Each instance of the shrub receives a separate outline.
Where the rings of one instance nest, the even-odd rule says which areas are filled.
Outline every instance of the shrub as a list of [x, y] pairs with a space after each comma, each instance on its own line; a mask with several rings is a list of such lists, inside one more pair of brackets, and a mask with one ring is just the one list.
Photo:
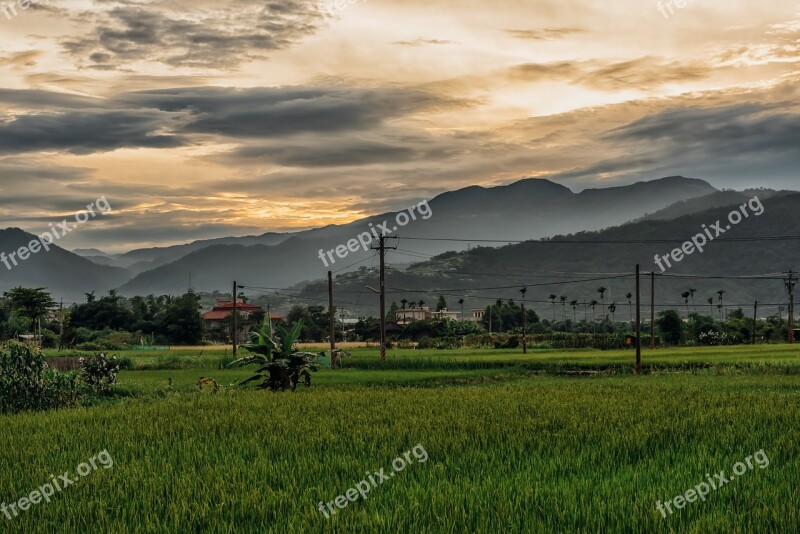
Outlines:
[[104, 354], [100, 353], [86, 358], [81, 358], [81, 375], [84, 382], [91, 389], [96, 392], [103, 393], [108, 393], [112, 385], [116, 383], [116, 379], [120, 366], [114, 355], [110, 359]]
[[49, 370], [43, 354], [39, 348], [14, 341], [0, 346], [0, 413], [15, 413], [26, 410], [41, 410], [76, 405], [80, 398], [77, 377], [74, 373], [64, 374]]

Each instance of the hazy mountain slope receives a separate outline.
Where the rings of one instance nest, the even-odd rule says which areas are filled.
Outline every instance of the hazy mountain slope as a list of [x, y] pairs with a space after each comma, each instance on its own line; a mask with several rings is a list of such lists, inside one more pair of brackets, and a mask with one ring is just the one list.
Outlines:
[[[575, 194], [565, 187], [546, 180], [535, 179], [523, 180], [507, 186], [491, 188], [472, 187], [440, 195], [429, 202], [432, 214], [428, 219], [419, 218], [393, 233], [402, 237], [453, 238], [473, 240], [502, 238], [512, 240], [533, 239], [620, 224], [665, 207], [677, 201], [717, 191], [702, 180], [672, 177], [628, 186], [597, 190], [588, 190]], [[327, 266], [318, 257], [319, 250], [332, 250], [384, 220], [391, 220], [390, 229], [395, 225], [395, 213], [371, 217], [343, 226], [332, 226], [298, 233], [277, 245], [228, 248], [217, 246], [207, 249], [207, 254], [192, 253], [170, 263], [140, 274], [120, 289], [126, 294], [143, 293], [160, 293], [187, 285], [190, 272], [194, 287], [202, 291], [225, 290], [234, 278], [256, 285], [287, 286], [304, 280], [322, 278], [329, 268], [335, 271], [361, 261], [368, 264], [375, 252], [359, 250]], [[414, 241], [414, 255], [399, 249], [394, 256], [397, 264], [420, 260], [419, 254], [434, 255], [445, 251], [467, 249], [470, 242]], [[404, 241], [401, 249], [408, 249], [410, 241]]]
[[[123, 269], [99, 265], [52, 244], [49, 252], [41, 250], [15, 267], [9, 271], [5, 265], [0, 262], [0, 292], [17, 286], [32, 287], [47, 287], [53, 294], [55, 298], [63, 298], [68, 302], [84, 300], [84, 293], [96, 290], [99, 294], [117, 287], [130, 277], [129, 273]], [[29, 244], [36, 237], [17, 228], [0, 230], [0, 252], [9, 253]]]
[[275, 245], [289, 238], [293, 234], [268, 232], [264, 234], [256, 236], [228, 237], [196, 241], [186, 244], [164, 247], [157, 247], [142, 249], [137, 249], [124, 254], [100, 256], [96, 255], [87, 255], [91, 260], [103, 265], [112, 265], [125, 268], [134, 275], [174, 261], [190, 253], [210, 246], [223, 244], [254, 245], [258, 244], [267, 245]]
[[[612, 274], [594, 275], [585, 273], [633, 273], [638, 262], [643, 272], [660, 271], [654, 262], [654, 254], [666, 254], [701, 231], [703, 224], [710, 225], [727, 217], [732, 206], [688, 215], [676, 219], [640, 221], [594, 233], [587, 233], [557, 239], [573, 241], [600, 240], [629, 241], [666, 239], [673, 243], [606, 244], [592, 243], [568, 244], [529, 242], [495, 249], [481, 248], [466, 252], [444, 254], [429, 261], [417, 264], [405, 271], [390, 271], [386, 286], [393, 289], [388, 301], [424, 301], [433, 305], [440, 294], [445, 296], [453, 309], [457, 309], [456, 301], [464, 296], [466, 310], [474, 306], [483, 307], [496, 298], [520, 300], [520, 287], [528, 286], [527, 301], [541, 316], [552, 318], [553, 307], [549, 300], [551, 294], [567, 296], [567, 301], [601, 301], [597, 287], [606, 286], [605, 304], [617, 303], [617, 318], [627, 318], [629, 311], [625, 293], [634, 292], [633, 276], [615, 279]], [[742, 304], [751, 309], [755, 299], [762, 303], [761, 314], [776, 313], [776, 307], [766, 304], [786, 303], [786, 294], [782, 280], [761, 280], [677, 278], [669, 275], [699, 274], [713, 276], [776, 273], [800, 268], [800, 241], [760, 241], [742, 242], [711, 241], [703, 254], [694, 253], [657, 278], [657, 304], [686, 309], [681, 293], [691, 288], [698, 289], [693, 299], [700, 311], [717, 313], [718, 289], [726, 290], [722, 300], [727, 304]], [[765, 213], [759, 217], [751, 216], [720, 237], [750, 237], [800, 235], [800, 193], [781, 193], [764, 201]], [[377, 296], [364, 293], [365, 285], [375, 285], [377, 274], [371, 272], [342, 274], [336, 281], [337, 302], [344, 307], [360, 304], [360, 313], [375, 312]], [[301, 296], [310, 301], [325, 302], [326, 286], [323, 281], [309, 286]], [[643, 301], [649, 302], [649, 276], [644, 276], [642, 288]], [[556, 314], [560, 318], [564, 311], [557, 297]], [[583, 282], [563, 284], [565, 280], [594, 279]], [[466, 288], [497, 288], [504, 286], [508, 288], [473, 291]], [[714, 297], [714, 307], [710, 309], [707, 300]], [[566, 305], [567, 316], [572, 317], [572, 309]], [[595, 313], [604, 313], [599, 304]], [[580, 307], [579, 316], [586, 312]]]
[[[652, 214], [647, 215], [641, 219], [650, 220], [668, 220], [719, 207], [729, 206], [746, 202], [756, 196], [765, 201], [778, 193], [777, 191], [766, 189], [759, 189], [757, 190], [735, 191], [730, 190], [720, 191], [699, 197], [677, 202]], [[783, 193], [792, 193], [785, 190]]]

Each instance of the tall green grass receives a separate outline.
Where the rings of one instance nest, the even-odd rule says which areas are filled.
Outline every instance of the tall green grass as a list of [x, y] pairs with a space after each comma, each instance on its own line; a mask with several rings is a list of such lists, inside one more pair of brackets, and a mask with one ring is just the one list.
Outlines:
[[[0, 517], [4, 532], [463, 532], [797, 532], [800, 528], [800, 453], [800, 381], [797, 376], [673, 373], [643, 376], [559, 377], [536, 376], [490, 384], [428, 388], [321, 387], [290, 394], [229, 390], [220, 394], [185, 392], [94, 408], [0, 417], [0, 502], [20, 497], [105, 448], [116, 462], [112, 469], [95, 472], [57, 496], [51, 504], [39, 504], [11, 522]], [[772, 465], [755, 470], [664, 520], [655, 508], [655, 501], [669, 499], [762, 448]], [[371, 471], [389, 467], [392, 459], [421, 442], [431, 459], [412, 466], [327, 520], [316, 508], [319, 501], [331, 501]]]

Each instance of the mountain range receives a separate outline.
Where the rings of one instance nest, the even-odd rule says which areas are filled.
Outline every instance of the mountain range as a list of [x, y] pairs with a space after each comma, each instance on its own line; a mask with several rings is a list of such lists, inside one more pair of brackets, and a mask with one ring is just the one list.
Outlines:
[[[394, 222], [397, 212], [373, 216], [351, 223], [291, 233], [266, 233], [261, 235], [203, 240], [181, 245], [133, 250], [124, 254], [113, 255], [94, 249], [85, 249], [72, 252], [56, 247], [48, 254], [37, 254], [10, 272], [0, 265], [0, 291], [19, 285], [48, 287], [54, 295], [69, 301], [82, 301], [84, 292], [118, 289], [123, 295], [175, 294], [184, 292], [190, 285], [197, 291], [228, 291], [232, 281], [253, 286], [283, 288], [323, 278], [329, 269], [341, 274], [374, 264], [374, 250], [351, 252], [346, 258], [326, 267], [319, 257], [319, 251], [331, 250], [384, 221]], [[509, 185], [488, 188], [475, 186], [441, 194], [428, 202], [432, 215], [426, 219], [419, 218], [394, 232], [402, 238], [388, 259], [392, 266], [403, 266], [436, 256], [446, 252], [462, 252], [482, 244], [482, 240], [524, 241], [608, 229], [633, 221], [636, 227], [681, 218], [741, 200], [750, 192], [719, 191], [703, 180], [674, 176], [626, 186], [585, 190], [577, 193], [562, 185], [544, 179], [524, 179]], [[18, 229], [0, 230], [0, 250], [12, 251], [28, 242], [34, 237]], [[493, 250], [500, 257], [508, 247], [481, 249], [481, 255]], [[765, 198], [785, 194], [772, 191], [760, 191]]]

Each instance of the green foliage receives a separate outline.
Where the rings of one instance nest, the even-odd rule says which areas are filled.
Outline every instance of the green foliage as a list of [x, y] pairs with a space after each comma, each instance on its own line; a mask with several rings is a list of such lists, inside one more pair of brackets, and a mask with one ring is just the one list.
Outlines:
[[115, 356], [109, 357], [102, 353], [80, 359], [81, 365], [81, 377], [84, 382], [89, 388], [98, 393], [106, 394], [111, 391], [111, 386], [115, 384], [117, 379], [117, 374], [120, 369], [120, 365]]
[[307, 388], [311, 386], [311, 371], [317, 371], [319, 366], [316, 359], [326, 353], [316, 354], [296, 351], [295, 346], [303, 326], [302, 320], [294, 324], [289, 332], [278, 326], [278, 335], [273, 334], [270, 316], [266, 314], [260, 330], [251, 332], [252, 343], [242, 347], [255, 354], [232, 362], [229, 366], [237, 366], [242, 367], [250, 365], [259, 366], [253, 376], [241, 383], [241, 386], [251, 382], [260, 382], [257, 389], [269, 389], [274, 392], [290, 390], [295, 391], [301, 380]]
[[0, 413], [14, 413], [27, 410], [43, 410], [73, 405], [79, 401], [80, 395], [76, 374], [62, 374], [48, 369], [42, 351], [33, 346], [12, 341], [0, 346]]
[[656, 325], [665, 342], [669, 344], [679, 344], [683, 339], [683, 329], [684, 325], [682, 320], [676, 311], [672, 310], [667, 310], [659, 313], [659, 317], [656, 321]]

